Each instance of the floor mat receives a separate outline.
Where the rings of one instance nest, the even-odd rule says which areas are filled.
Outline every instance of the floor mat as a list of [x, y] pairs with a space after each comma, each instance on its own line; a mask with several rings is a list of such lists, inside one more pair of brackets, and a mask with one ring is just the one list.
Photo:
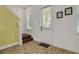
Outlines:
[[38, 44], [43, 47], [48, 48], [50, 45], [43, 43]]

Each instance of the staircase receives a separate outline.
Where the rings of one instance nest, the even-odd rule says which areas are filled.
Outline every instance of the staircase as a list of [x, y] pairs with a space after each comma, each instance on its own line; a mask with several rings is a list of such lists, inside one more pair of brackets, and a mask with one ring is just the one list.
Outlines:
[[22, 38], [23, 44], [33, 40], [32, 36], [28, 34], [22, 34]]

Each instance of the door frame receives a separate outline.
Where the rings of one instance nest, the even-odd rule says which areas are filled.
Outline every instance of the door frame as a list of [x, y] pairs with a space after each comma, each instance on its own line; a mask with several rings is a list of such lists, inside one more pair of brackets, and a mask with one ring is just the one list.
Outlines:
[[19, 19], [18, 24], [18, 30], [19, 34], [18, 32], [19, 40], [19, 45], [23, 45], [22, 38], [22, 28], [21, 19]]

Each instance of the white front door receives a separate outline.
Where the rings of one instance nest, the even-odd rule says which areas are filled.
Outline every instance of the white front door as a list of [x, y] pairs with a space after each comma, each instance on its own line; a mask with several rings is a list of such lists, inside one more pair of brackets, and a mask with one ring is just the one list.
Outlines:
[[51, 35], [52, 37], [51, 30], [52, 32], [51, 25], [51, 7], [49, 6], [47, 6], [42, 9], [41, 10], [41, 22], [40, 20], [41, 24], [41, 41], [48, 44], [51, 44], [51, 39], [52, 39]]

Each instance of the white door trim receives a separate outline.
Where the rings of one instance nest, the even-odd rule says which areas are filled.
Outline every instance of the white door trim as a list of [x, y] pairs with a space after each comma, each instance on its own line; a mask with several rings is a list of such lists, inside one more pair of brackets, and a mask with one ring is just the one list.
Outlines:
[[22, 27], [21, 20], [20, 18], [18, 22], [18, 26], [19, 36], [19, 45], [23, 45], [22, 38], [22, 28], [21, 30]]

